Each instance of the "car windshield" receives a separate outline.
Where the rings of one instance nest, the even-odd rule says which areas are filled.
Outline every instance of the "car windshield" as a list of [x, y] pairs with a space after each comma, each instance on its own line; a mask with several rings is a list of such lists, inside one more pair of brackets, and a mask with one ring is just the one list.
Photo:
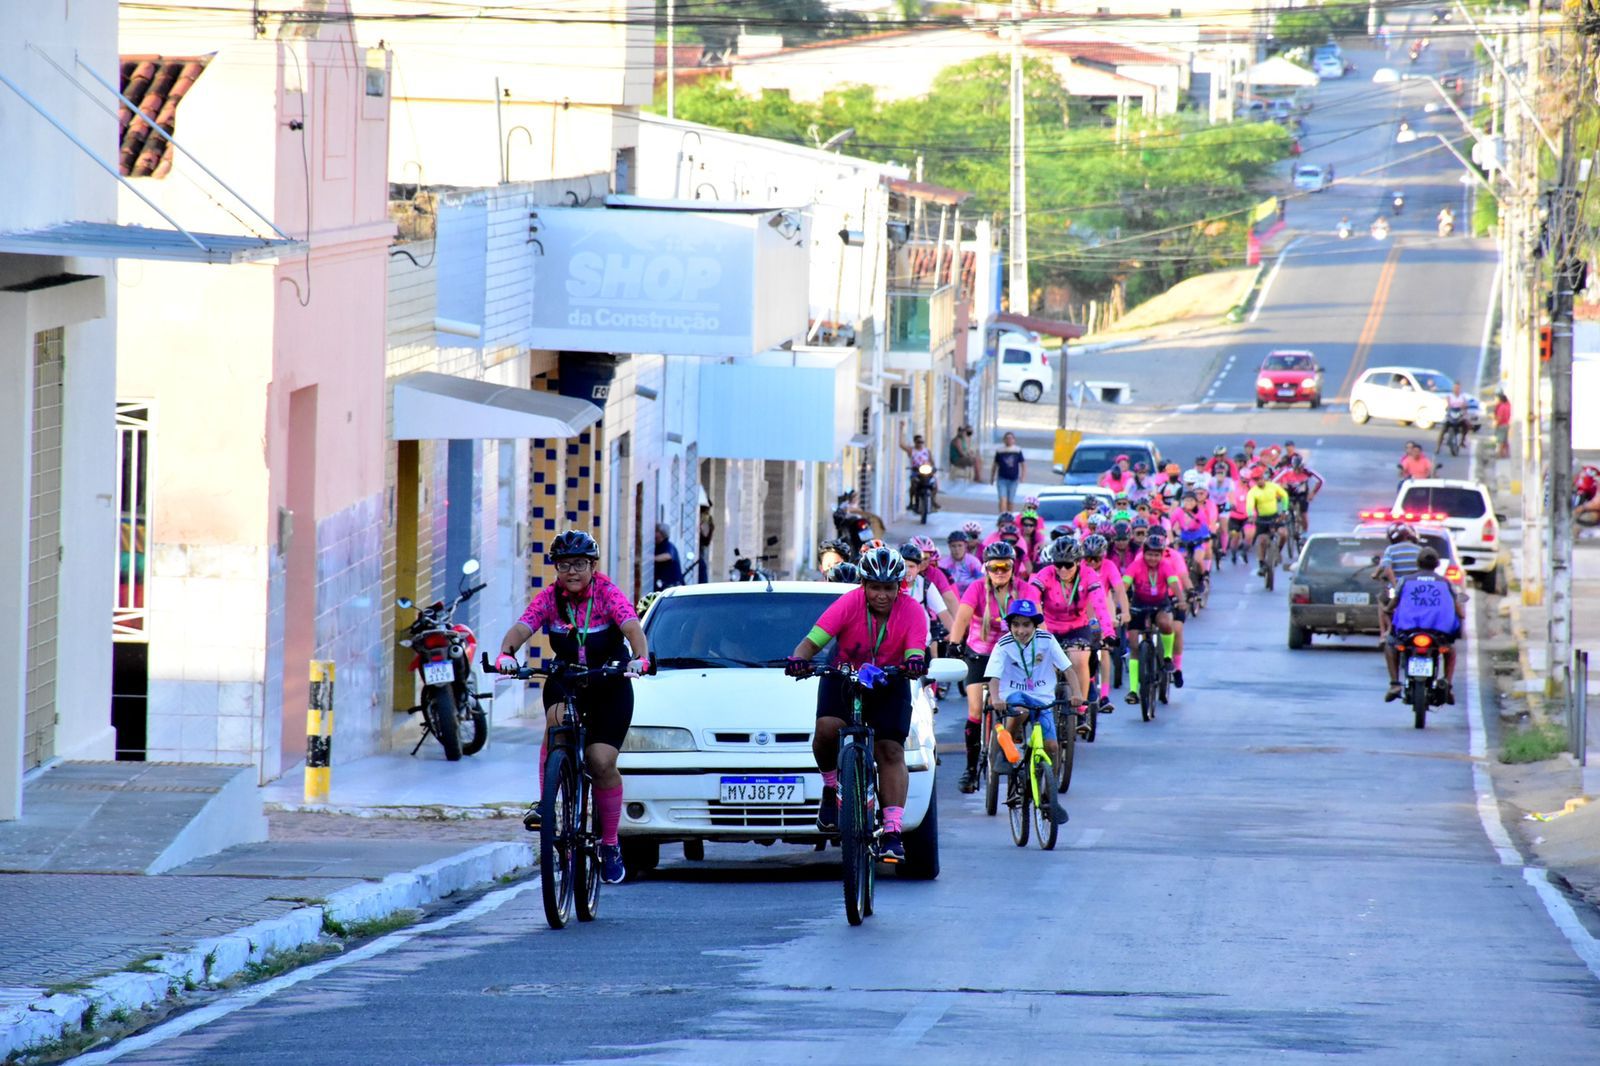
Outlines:
[[1399, 510], [1403, 512], [1441, 512], [1455, 518], [1480, 518], [1486, 513], [1483, 495], [1476, 489], [1452, 486], [1413, 486], [1406, 491], [1401, 500]]
[[653, 659], [661, 669], [779, 666], [837, 597], [839, 586], [818, 586], [818, 593], [769, 593], [757, 584], [756, 591], [716, 595], [686, 595], [665, 597], [657, 601], [648, 618], [647, 633]]
[[1315, 366], [1310, 356], [1302, 355], [1273, 354], [1268, 356], [1263, 365], [1263, 369], [1280, 371], [1289, 370], [1310, 370]]
[[1452, 380], [1445, 375], [1429, 371], [1420, 371], [1413, 374], [1418, 384], [1422, 389], [1430, 392], [1443, 393], [1449, 392], [1453, 385]]
[[1151, 458], [1148, 450], [1137, 446], [1117, 445], [1080, 445], [1075, 452], [1068, 467], [1068, 472], [1073, 474], [1102, 473], [1110, 469], [1119, 455], [1128, 455], [1130, 462], [1130, 469], [1140, 461], [1151, 464]]
[[1298, 176], [1309, 178], [1319, 178], [1321, 174], [1320, 168], [1313, 165], [1299, 167]]
[[1448, 537], [1439, 533], [1419, 532], [1418, 539], [1422, 545], [1433, 549], [1440, 559], [1453, 562], [1455, 558], [1452, 548], [1452, 543]]
[[1386, 543], [1384, 537], [1339, 537], [1313, 538], [1307, 545], [1305, 557], [1300, 568], [1302, 573], [1321, 572], [1349, 572], [1373, 566], [1373, 556], [1382, 556]]
[[1039, 502], [1038, 510], [1041, 523], [1047, 527], [1069, 521], [1081, 513], [1085, 496], [1081, 494], [1063, 494], [1042, 497]]

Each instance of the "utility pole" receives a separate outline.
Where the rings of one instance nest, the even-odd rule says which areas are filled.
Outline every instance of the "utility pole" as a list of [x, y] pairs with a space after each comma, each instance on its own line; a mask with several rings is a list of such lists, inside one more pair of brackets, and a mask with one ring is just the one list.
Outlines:
[[667, 66], [666, 85], [666, 111], [668, 119], [675, 118], [675, 0], [666, 0], [666, 62]]
[[1025, 120], [1021, 10], [1019, 0], [1013, 0], [1011, 7], [1012, 34], [1010, 64], [1010, 228], [1009, 251], [1009, 311], [1024, 315], [1029, 314], [1029, 296], [1026, 225]]

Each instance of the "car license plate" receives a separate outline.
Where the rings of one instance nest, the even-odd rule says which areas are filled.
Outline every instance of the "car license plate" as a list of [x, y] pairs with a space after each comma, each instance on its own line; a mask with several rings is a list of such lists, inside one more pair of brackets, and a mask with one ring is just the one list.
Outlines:
[[431, 662], [423, 664], [422, 670], [424, 683], [430, 685], [440, 685], [453, 683], [455, 676], [453, 664], [447, 661]]
[[1295, 394], [1296, 390], [1294, 386], [1280, 386], [1278, 389], [1278, 394], [1282, 396], [1290, 396]]
[[1407, 677], [1430, 678], [1434, 675], [1434, 666], [1431, 658], [1420, 656], [1414, 656], [1407, 660]]
[[741, 776], [737, 777], [722, 777], [720, 781], [720, 802], [727, 804], [746, 804], [757, 803], [780, 804], [800, 804], [805, 802], [803, 780], [800, 776], [782, 777]]
[[1366, 592], [1334, 592], [1333, 601], [1336, 605], [1370, 605], [1370, 594]]

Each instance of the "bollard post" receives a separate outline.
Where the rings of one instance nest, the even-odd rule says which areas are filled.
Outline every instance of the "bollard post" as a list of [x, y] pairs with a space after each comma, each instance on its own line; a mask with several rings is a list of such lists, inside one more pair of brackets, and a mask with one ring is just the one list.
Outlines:
[[333, 662], [312, 660], [310, 664], [309, 707], [307, 713], [307, 745], [304, 781], [304, 800], [308, 803], [327, 802], [330, 785], [331, 746], [333, 729], [335, 666]]
[[1575, 660], [1573, 675], [1574, 690], [1570, 704], [1574, 718], [1575, 731], [1574, 752], [1580, 767], [1587, 766], [1587, 693], [1589, 670], [1587, 651], [1577, 650], [1574, 656]]

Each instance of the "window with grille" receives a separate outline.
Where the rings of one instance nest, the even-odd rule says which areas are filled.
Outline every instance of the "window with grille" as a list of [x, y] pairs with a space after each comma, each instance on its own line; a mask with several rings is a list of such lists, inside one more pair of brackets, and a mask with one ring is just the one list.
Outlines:
[[151, 412], [149, 403], [144, 401], [118, 401], [116, 407], [119, 519], [120, 527], [117, 561], [117, 581], [113, 611], [113, 642], [148, 643], [146, 594], [150, 544], [150, 502], [148, 492], [150, 469]]

